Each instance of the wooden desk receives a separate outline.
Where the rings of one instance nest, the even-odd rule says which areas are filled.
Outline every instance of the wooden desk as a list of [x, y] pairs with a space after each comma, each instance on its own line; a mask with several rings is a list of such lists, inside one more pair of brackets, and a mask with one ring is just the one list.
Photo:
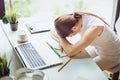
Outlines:
[[[88, 58], [84, 59], [74, 59], [66, 66], [65, 67], [62, 71], [58, 72], [57, 71], [61, 65], [53, 67], [46, 69], [43, 70], [43, 72], [44, 72], [49, 76], [49, 80], [78, 80], [75, 78], [79, 78], [82, 77], [86, 79], [87, 80], [108, 80], [104, 74], [92, 59]], [[22, 66], [11, 47], [12, 46], [18, 44], [17, 41], [17, 32], [20, 30], [26, 30], [28, 33], [28, 37], [30, 42], [33, 41], [40, 41], [38, 42], [43, 41], [49, 40], [50, 43], [56, 45], [56, 42], [50, 37], [50, 33], [49, 32], [43, 33], [33, 34], [31, 35], [25, 25], [25, 21], [23, 20], [22, 19], [19, 23], [19, 26], [18, 31], [12, 32], [10, 29], [9, 24], [5, 25], [7, 24], [3, 24], [2, 23], [1, 21], [0, 24], [2, 24], [2, 27], [0, 27], [0, 31], [3, 27], [3, 31], [4, 30], [6, 35], [8, 35], [5, 37], [8, 37], [8, 40], [7, 42], [10, 42], [11, 46], [10, 46], [11, 48], [8, 50], [12, 51], [11, 54], [12, 55], [13, 53], [14, 58], [13, 56], [12, 61], [10, 67], [10, 71], [11, 71], [10, 75], [14, 75], [15, 71], [20, 68], [22, 67]], [[68, 58], [66, 57], [64, 58], [62, 58], [64, 63]], [[2, 41], [6, 40], [7, 38], [3, 38]], [[11, 57], [10, 55], [9, 58]], [[4, 37], [3, 35], [2, 37]], [[0, 46], [2, 46], [1, 44]]]

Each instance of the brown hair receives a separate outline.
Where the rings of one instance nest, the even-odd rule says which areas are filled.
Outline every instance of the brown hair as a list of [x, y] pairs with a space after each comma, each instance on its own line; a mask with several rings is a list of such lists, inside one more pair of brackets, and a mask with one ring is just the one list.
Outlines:
[[63, 38], [64, 38], [69, 35], [72, 31], [72, 27], [75, 26], [75, 25], [79, 20], [81, 17], [81, 15], [75, 14], [65, 14], [67, 15], [63, 15], [59, 17], [55, 20], [55, 28], [58, 34]]
[[72, 27], [76, 25], [75, 24], [80, 20], [78, 19], [82, 18], [82, 15], [85, 14], [97, 17], [98, 18], [103, 21], [103, 22], [109, 26], [110, 26], [108, 23], [98, 16], [94, 14], [90, 13], [82, 12], [76, 12], [73, 14], [69, 14], [63, 15], [59, 17], [56, 19], [55, 20], [54, 25], [55, 23], [55, 28], [58, 34], [63, 38], [64, 38], [69, 35], [72, 31]]

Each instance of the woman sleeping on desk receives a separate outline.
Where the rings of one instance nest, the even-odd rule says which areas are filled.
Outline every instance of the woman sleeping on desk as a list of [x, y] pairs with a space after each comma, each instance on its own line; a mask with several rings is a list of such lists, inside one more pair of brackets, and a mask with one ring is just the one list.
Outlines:
[[[55, 30], [51, 30], [52, 38], [53, 38], [58, 41], [58, 42], [60, 45], [64, 50], [68, 57], [92, 57], [93, 59], [102, 70], [107, 70], [113, 72], [115, 72], [120, 71], [120, 37], [118, 37], [115, 33], [105, 21], [101, 18], [96, 15], [92, 14], [93, 13], [76, 12], [72, 14], [66, 14], [59, 17], [55, 19]], [[71, 44], [67, 38], [67, 37], [71, 37], [79, 33], [81, 35], [81, 39], [74, 44]], [[88, 54], [84, 49], [90, 45], [94, 47]]]

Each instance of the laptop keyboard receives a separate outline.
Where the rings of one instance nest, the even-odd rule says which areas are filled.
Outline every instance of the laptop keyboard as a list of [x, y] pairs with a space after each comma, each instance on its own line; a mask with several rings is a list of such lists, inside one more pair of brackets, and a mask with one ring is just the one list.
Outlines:
[[24, 56], [31, 68], [33, 68], [43, 66], [46, 64], [38, 53], [35, 49], [31, 43], [26, 43], [28, 44], [23, 44], [18, 46], [21, 51], [22, 52]]

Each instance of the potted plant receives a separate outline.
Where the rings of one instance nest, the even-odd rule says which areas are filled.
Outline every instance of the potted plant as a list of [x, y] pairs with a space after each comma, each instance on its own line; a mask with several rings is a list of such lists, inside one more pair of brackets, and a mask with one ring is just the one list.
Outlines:
[[7, 16], [8, 22], [10, 23], [11, 29], [12, 31], [16, 31], [18, 28], [18, 18], [19, 18], [18, 14], [14, 11], [10, 11], [8, 15]]
[[13, 1], [9, 0], [10, 4], [10, 9], [7, 13], [2, 19], [3, 23], [7, 24], [8, 23], [9, 23], [12, 31], [16, 31], [18, 28], [18, 20], [19, 16], [15, 10], [13, 10], [13, 7], [12, 2]]
[[19, 16], [16, 11], [12, 10], [10, 11], [9, 12], [9, 13], [2, 18], [3, 23], [7, 24], [8, 23], [9, 23], [12, 31], [16, 31], [18, 28], [18, 20]]
[[4, 56], [0, 56], [0, 78], [6, 76], [8, 76], [10, 71], [9, 70], [8, 66], [7, 65], [7, 61], [6, 54], [2, 55]]

